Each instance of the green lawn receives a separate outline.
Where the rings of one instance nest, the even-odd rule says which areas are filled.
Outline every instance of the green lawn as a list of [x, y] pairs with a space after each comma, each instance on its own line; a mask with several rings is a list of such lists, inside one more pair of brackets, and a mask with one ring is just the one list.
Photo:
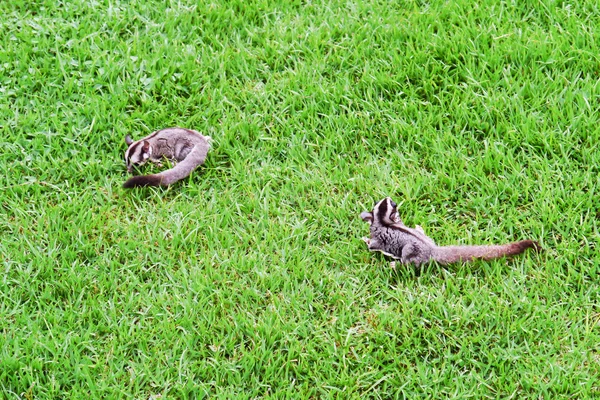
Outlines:
[[[600, 164], [600, 7], [596, 1], [371, 1], [13, 0], [0, 2], [0, 235], [0, 398], [355, 398], [449, 398], [580, 399], [600, 396], [599, 180]], [[386, 195], [393, 197], [407, 226], [421, 225], [438, 244], [486, 244], [524, 239], [539, 240], [547, 251], [514, 258], [445, 267], [433, 264], [419, 273], [399, 265], [395, 273], [384, 256], [368, 252], [361, 239], [369, 230], [358, 215]], [[168, 126], [190, 127], [213, 137], [213, 147], [203, 168], [169, 189], [122, 190], [127, 176], [123, 159], [126, 133], [136, 139]]]

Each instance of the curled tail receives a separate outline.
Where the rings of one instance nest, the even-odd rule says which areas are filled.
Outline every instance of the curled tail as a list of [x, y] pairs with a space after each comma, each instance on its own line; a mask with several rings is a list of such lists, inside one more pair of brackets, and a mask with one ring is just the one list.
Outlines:
[[134, 176], [129, 179], [124, 183], [123, 188], [129, 188], [151, 186], [167, 186], [180, 180], [190, 175], [193, 170], [204, 162], [208, 151], [208, 147], [196, 145], [184, 159], [172, 168], [157, 174]]
[[488, 260], [520, 254], [529, 248], [532, 248], [536, 251], [541, 251], [541, 247], [538, 242], [530, 240], [522, 240], [524, 241], [515, 242], [503, 245], [461, 246], [448, 246], [436, 247], [433, 252], [432, 258], [442, 264], [447, 264], [459, 262], [467, 262], [476, 259]]

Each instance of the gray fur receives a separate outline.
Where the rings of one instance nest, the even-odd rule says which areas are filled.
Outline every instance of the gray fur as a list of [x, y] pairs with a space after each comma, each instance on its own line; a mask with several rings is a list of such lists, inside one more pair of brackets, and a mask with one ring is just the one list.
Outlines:
[[370, 238], [363, 238], [371, 251], [377, 251], [394, 258], [405, 264], [421, 265], [432, 261], [436, 261], [442, 264], [448, 264], [458, 262], [467, 262], [476, 259], [488, 260], [505, 256], [520, 254], [528, 248], [533, 248], [539, 251], [541, 248], [537, 242], [528, 240], [501, 245], [479, 246], [437, 246], [433, 240], [426, 235], [421, 227], [410, 228], [404, 225], [397, 214], [397, 205], [388, 197], [377, 203], [371, 212], [361, 212], [361, 218], [370, 224]]
[[211, 138], [192, 130], [180, 128], [168, 128], [156, 131], [146, 137], [135, 142], [127, 135], [125, 140], [129, 147], [124, 154], [128, 172], [132, 172], [134, 166], [139, 166], [149, 161], [160, 165], [163, 158], [176, 162], [178, 164], [170, 169], [157, 174], [142, 176], [134, 176], [125, 182], [124, 187], [129, 188], [145, 186], [167, 186], [190, 175], [192, 171], [204, 162], [210, 147]]

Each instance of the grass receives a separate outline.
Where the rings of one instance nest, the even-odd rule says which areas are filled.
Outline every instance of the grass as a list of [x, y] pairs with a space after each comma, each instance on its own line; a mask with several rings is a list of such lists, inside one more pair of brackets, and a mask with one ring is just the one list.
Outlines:
[[[0, 2], [0, 81], [1, 173], [0, 388], [4, 398], [516, 398], [588, 398], [600, 395], [600, 312], [598, 222], [600, 27], [600, 9], [595, 1], [479, 2], [290, 1], [81, 1], [40, 0]], [[540, 240], [547, 251], [507, 260], [444, 267], [433, 265], [418, 274], [406, 267], [393, 272], [384, 256], [368, 252], [360, 239], [369, 229], [357, 216], [387, 194], [399, 202], [402, 219], [409, 225], [419, 224], [440, 244], [502, 242], [529, 238]], [[138, 138], [168, 125], [190, 127], [213, 137], [215, 143], [205, 165], [188, 179], [168, 189], [123, 190], [125, 134]]]

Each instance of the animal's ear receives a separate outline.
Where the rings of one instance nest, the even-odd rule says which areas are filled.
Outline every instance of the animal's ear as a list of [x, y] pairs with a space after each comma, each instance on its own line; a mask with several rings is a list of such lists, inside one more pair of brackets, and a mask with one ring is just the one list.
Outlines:
[[142, 157], [143, 160], [147, 160], [152, 154], [152, 148], [149, 141], [143, 141], [142, 148], [140, 153]]
[[133, 142], [132, 137], [131, 139], [130, 135], [126, 135], [125, 137], [125, 141], [128, 146], [132, 144]]
[[370, 225], [373, 221], [373, 213], [371, 212], [362, 212], [360, 215], [361, 219], [363, 219], [363, 221], [368, 222]]

